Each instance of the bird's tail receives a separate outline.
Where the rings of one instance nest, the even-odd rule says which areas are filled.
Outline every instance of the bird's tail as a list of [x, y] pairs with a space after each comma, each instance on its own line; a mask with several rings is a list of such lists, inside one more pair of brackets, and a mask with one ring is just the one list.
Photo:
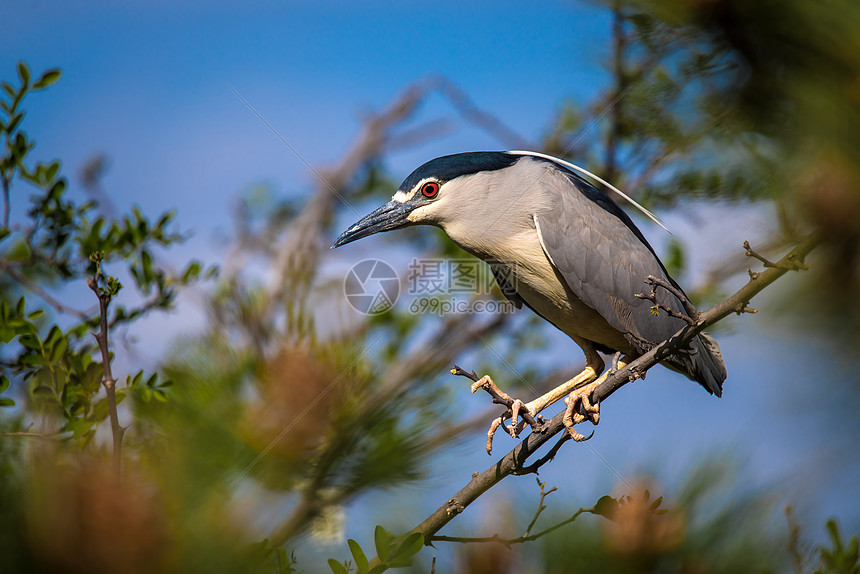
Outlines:
[[718, 342], [704, 332], [691, 342], [692, 352], [676, 354], [673, 358], [676, 366], [680, 367], [687, 376], [700, 384], [711, 393], [719, 397], [722, 393], [722, 385], [727, 375]]

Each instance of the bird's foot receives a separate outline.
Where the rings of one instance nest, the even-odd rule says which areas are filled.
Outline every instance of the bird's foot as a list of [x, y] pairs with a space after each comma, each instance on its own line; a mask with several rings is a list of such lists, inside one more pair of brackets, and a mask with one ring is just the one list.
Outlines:
[[[487, 433], [486, 449], [489, 455], [492, 450], [493, 439], [496, 432], [500, 427], [514, 438], [518, 438], [520, 432], [528, 425], [534, 430], [540, 429], [544, 425], [543, 417], [536, 412], [533, 407], [519, 399], [512, 398], [498, 387], [488, 374], [480, 378], [475, 373], [466, 371], [456, 365], [451, 371], [455, 375], [464, 376], [473, 381], [471, 388], [472, 394], [482, 389], [492, 396], [493, 402], [507, 407], [507, 411], [493, 420]], [[507, 419], [511, 420], [510, 425], [506, 424]]]
[[579, 443], [588, 438], [574, 430], [574, 425], [578, 424], [587, 420], [596, 425], [599, 423], [600, 413], [599, 403], [592, 401], [591, 396], [592, 392], [603, 382], [604, 376], [602, 378], [572, 392], [565, 400], [567, 407], [563, 419], [563, 423], [573, 439]]

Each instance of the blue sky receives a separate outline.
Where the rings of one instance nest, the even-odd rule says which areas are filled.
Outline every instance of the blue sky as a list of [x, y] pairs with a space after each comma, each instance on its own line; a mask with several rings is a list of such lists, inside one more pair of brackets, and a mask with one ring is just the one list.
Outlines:
[[[338, 160], [356, 135], [364, 111], [383, 107], [408, 84], [432, 73], [442, 73], [461, 86], [482, 108], [496, 115], [530, 141], [540, 140], [563, 101], [588, 102], [608, 81], [600, 66], [606, 55], [609, 18], [602, 6], [578, 2], [548, 2], [537, 7], [525, 2], [358, 3], [210, 2], [48, 2], [6, 1], [0, 43], [0, 78], [13, 79], [15, 62], [24, 59], [35, 73], [50, 67], [63, 68], [62, 80], [48, 91], [31, 96], [25, 128], [38, 143], [36, 158], [63, 158], [65, 172], [72, 180], [85, 159], [104, 152], [111, 162], [104, 186], [121, 209], [136, 203], [151, 215], [176, 208], [181, 228], [195, 232], [190, 242], [174, 252], [177, 262], [194, 255], [216, 264], [221, 254], [217, 239], [228, 232], [230, 205], [251, 183], [269, 182], [278, 193], [305, 193], [314, 183], [314, 175], [230, 90], [232, 85], [310, 165], [319, 166]], [[797, 341], [758, 318], [732, 319], [734, 331], [720, 338], [731, 376], [723, 400], [710, 399], [698, 387], [662, 369], [613, 397], [591, 446], [625, 477], [656, 465], [673, 477], [712, 452], [732, 451], [751, 461], [748, 477], [755, 485], [776, 483], [822, 502], [807, 530], [814, 536], [828, 514], [846, 519], [846, 530], [860, 526], [842, 501], [860, 498], [850, 467], [828, 473], [834, 453], [823, 448], [824, 433], [798, 434], [799, 405], [785, 399], [787, 379], [813, 380], [825, 365], [826, 347], [822, 341]], [[663, 217], [680, 238], [689, 243], [696, 271], [773, 226], [768, 209], [737, 211], [724, 206], [699, 210], [688, 208]], [[462, 125], [454, 134], [387, 159], [393, 172], [404, 176], [425, 160], [451, 152], [505, 147], [486, 134]], [[613, 473], [592, 454], [581, 450], [551, 471], [558, 483], [575, 471], [594, 493], [616, 481]], [[442, 490], [458, 486], [489, 462], [479, 445], [466, 473], [440, 478]], [[440, 98], [431, 98], [416, 120], [455, 115]], [[659, 249], [666, 239], [651, 227], [643, 229]], [[351, 253], [371, 254], [376, 245], [370, 240]], [[663, 416], [652, 415], [659, 399], [667, 401]], [[156, 330], [177, 321], [164, 317], [153, 324]], [[575, 345], [555, 337], [568, 356]], [[804, 390], [790, 385], [802, 404]], [[778, 311], [764, 301], [762, 313]], [[141, 341], [153, 341], [144, 331]]]

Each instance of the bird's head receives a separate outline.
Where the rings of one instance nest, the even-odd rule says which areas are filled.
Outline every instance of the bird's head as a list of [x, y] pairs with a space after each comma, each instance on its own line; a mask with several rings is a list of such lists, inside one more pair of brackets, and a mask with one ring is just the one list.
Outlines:
[[334, 241], [332, 249], [379, 232], [388, 231], [416, 224], [434, 225], [446, 228], [446, 224], [471, 218], [475, 212], [481, 210], [490, 187], [482, 175], [512, 166], [521, 157], [503, 152], [470, 152], [436, 158], [420, 166], [407, 177], [389, 202], [380, 207], [351, 226]]

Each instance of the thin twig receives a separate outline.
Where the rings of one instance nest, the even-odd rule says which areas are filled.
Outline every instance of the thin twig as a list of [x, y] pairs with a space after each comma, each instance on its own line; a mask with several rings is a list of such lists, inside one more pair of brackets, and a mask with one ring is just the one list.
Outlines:
[[112, 375], [110, 354], [108, 344], [108, 307], [112, 297], [109, 289], [98, 287], [99, 279], [103, 277], [99, 270], [95, 278], [88, 278], [87, 283], [90, 289], [98, 296], [100, 312], [100, 328], [99, 333], [92, 333], [100, 348], [104, 373], [103, 385], [107, 395], [113, 442], [113, 452], [114, 470], [118, 480], [121, 476], [121, 447], [124, 430], [119, 424], [115, 389], [116, 381]]
[[[699, 316], [699, 312], [682, 291], [670, 283], [650, 274], [644, 282], [652, 286], [650, 294], [637, 293], [633, 295], [638, 298], [648, 300], [654, 303], [653, 310], [656, 315], [657, 309], [661, 309], [670, 316], [681, 319], [691, 325], [695, 324]], [[659, 302], [657, 299], [656, 292], [657, 287], [662, 287], [676, 297], [684, 307], [687, 314], [679, 313], [675, 311], [669, 306]]]
[[0, 263], [0, 268], [8, 274], [14, 280], [35, 294], [57, 311], [61, 313], [73, 316], [81, 320], [87, 320], [90, 316], [85, 312], [78, 309], [67, 306], [54, 298], [38, 285], [19, 272], [12, 266], [4, 263]]
[[0, 437], [8, 437], [31, 438], [50, 440], [59, 440], [64, 437], [59, 436], [68, 431], [60, 431], [44, 433], [21, 431], [19, 432], [4, 432], [0, 433]]
[[749, 241], [744, 241], [744, 247], [746, 256], [754, 258], [762, 262], [765, 268], [774, 268], [786, 270], [807, 270], [808, 266], [792, 259], [784, 262], [773, 263], [766, 258], [754, 251], [751, 247]]
[[3, 230], [9, 230], [9, 224], [11, 208], [10, 197], [10, 181], [5, 176], [0, 179], [2, 179], [2, 183], [4, 202]]
[[[518, 469], [513, 472], [514, 475], [524, 475], [533, 473], [537, 474], [540, 468], [545, 464], [553, 460], [564, 443], [573, 438], [570, 433], [564, 433], [554, 446], [550, 450], [548, 453], [529, 466]], [[586, 440], [591, 439], [591, 435], [585, 439]]]
[[526, 536], [530, 535], [533, 527], [544, 510], [546, 510], [547, 506], [543, 504], [546, 497], [553, 492], [554, 492], [559, 488], [554, 487], [547, 491], [545, 489], [545, 484], [538, 479], [536, 479], [541, 491], [538, 508], [532, 520], [529, 524], [524, 535]]
[[428, 543], [439, 542], [474, 543], [488, 543], [492, 542], [501, 544], [509, 548], [515, 544], [520, 544], [536, 540], [551, 533], [576, 520], [581, 514], [588, 513], [594, 513], [594, 508], [580, 508], [571, 517], [536, 534], [525, 534], [519, 537], [510, 539], [501, 538], [498, 534], [487, 537], [459, 537], [442, 535], [429, 537]]

